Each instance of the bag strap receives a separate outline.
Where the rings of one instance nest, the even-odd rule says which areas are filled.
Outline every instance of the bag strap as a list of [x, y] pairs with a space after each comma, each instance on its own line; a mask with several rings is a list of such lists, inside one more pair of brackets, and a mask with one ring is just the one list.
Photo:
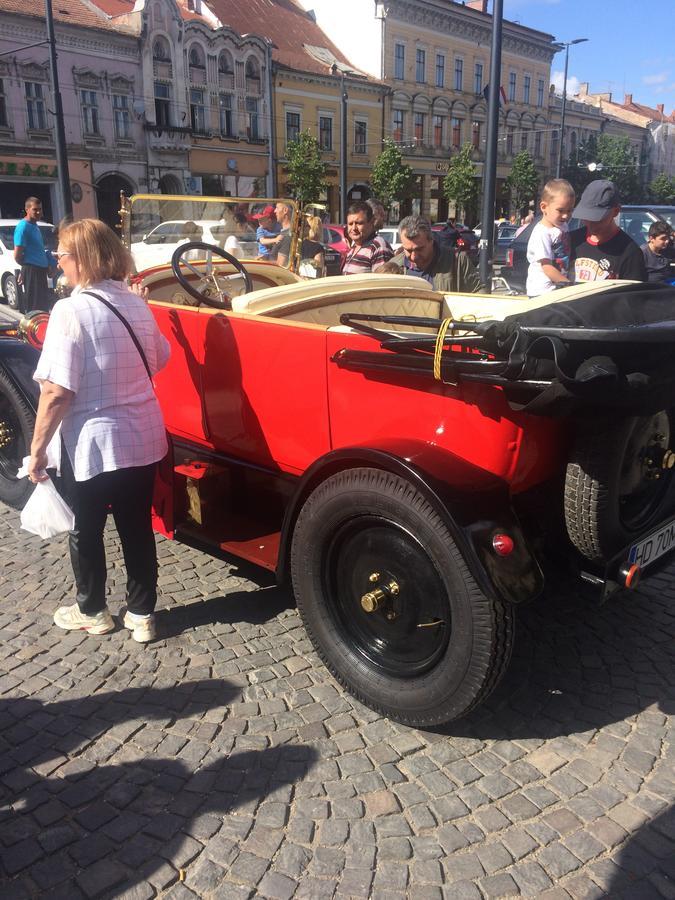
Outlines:
[[133, 332], [128, 322], [122, 314], [108, 301], [100, 295], [92, 291], [83, 291], [82, 293], [95, 298], [101, 302], [111, 311], [115, 314], [125, 327], [129, 334], [140, 355], [146, 370], [149, 379], [152, 383], [152, 375], [145, 354], [139, 341]]

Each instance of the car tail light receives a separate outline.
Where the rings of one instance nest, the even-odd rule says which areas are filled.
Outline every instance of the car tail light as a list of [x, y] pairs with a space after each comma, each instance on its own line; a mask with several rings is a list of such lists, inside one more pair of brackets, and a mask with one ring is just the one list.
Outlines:
[[503, 557], [510, 555], [514, 549], [514, 541], [509, 535], [502, 533], [498, 533], [492, 537], [492, 546], [496, 554]]
[[513, 267], [513, 249], [509, 249], [507, 250], [506, 259], [507, 264], [509, 267]]
[[466, 250], [467, 248], [467, 244], [465, 240], [461, 237], [458, 237], [456, 241], [456, 245], [459, 250]]
[[42, 349], [49, 319], [49, 314], [45, 312], [36, 312], [23, 317], [19, 323], [18, 331], [30, 345], [37, 349]]

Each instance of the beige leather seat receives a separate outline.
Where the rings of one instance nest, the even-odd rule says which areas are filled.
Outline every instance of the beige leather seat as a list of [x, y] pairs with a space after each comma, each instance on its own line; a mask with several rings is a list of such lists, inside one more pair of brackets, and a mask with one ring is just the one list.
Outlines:
[[361, 276], [335, 276], [302, 282], [298, 284], [258, 291], [232, 300], [234, 311], [311, 323], [326, 326], [339, 326], [341, 314], [346, 311], [382, 315], [422, 316], [438, 319], [442, 310], [443, 296], [433, 291], [425, 280], [397, 275], [378, 275], [374, 273]]

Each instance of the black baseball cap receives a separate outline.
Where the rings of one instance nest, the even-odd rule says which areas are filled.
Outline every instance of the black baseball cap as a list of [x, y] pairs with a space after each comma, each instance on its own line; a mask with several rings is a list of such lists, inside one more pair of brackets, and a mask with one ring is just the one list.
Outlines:
[[614, 183], [609, 180], [595, 180], [588, 185], [583, 192], [579, 202], [572, 214], [577, 219], [596, 222], [604, 218], [608, 212], [621, 204], [619, 193]]

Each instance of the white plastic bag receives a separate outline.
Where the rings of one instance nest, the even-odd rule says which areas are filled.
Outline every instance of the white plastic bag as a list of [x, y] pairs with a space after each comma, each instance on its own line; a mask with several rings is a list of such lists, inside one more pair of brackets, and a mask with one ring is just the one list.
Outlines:
[[[53, 537], [64, 532], [71, 531], [74, 527], [74, 515], [72, 511], [59, 494], [50, 477], [46, 481], [37, 483], [32, 494], [21, 512], [20, 523], [22, 528], [45, 539]], [[17, 477], [25, 477], [27, 473], [27, 465], [29, 458], [24, 458], [24, 464], [17, 474]]]

